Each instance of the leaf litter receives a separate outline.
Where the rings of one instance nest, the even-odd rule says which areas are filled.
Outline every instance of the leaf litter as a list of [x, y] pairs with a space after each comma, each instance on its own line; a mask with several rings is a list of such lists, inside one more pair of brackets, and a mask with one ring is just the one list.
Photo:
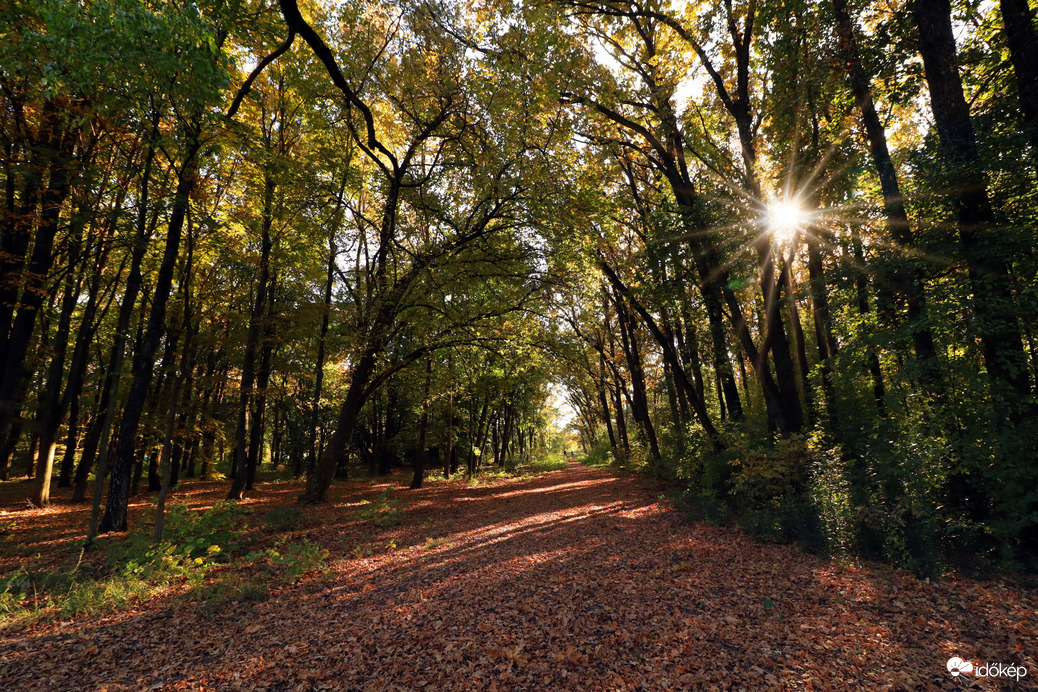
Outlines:
[[[378, 526], [359, 517], [357, 509], [405, 479], [335, 485], [330, 504], [307, 509], [306, 537], [330, 551], [329, 571], [272, 587], [266, 600], [205, 604], [174, 590], [119, 613], [9, 627], [0, 632], [0, 689], [37, 690], [419, 690], [867, 689], [914, 690], [1025, 688], [1038, 674], [1038, 602], [1034, 590], [1008, 580], [978, 581], [953, 575], [933, 584], [879, 564], [836, 564], [786, 545], [762, 545], [739, 533], [685, 521], [646, 481], [574, 465], [536, 478], [503, 479], [476, 486], [442, 481], [417, 491], [393, 489], [401, 522]], [[59, 502], [42, 521], [26, 512], [4, 514], [10, 535], [0, 547], [0, 574], [9, 573], [33, 549], [55, 564], [75, 539], [83, 508]], [[949, 675], [944, 663], [952, 657], [1025, 666], [1029, 676], [1019, 681]], [[300, 485], [262, 486], [253, 503], [258, 509], [290, 504]], [[195, 507], [214, 502], [224, 490], [223, 485], [198, 483], [185, 491]], [[137, 505], [138, 522], [147, 505]]]

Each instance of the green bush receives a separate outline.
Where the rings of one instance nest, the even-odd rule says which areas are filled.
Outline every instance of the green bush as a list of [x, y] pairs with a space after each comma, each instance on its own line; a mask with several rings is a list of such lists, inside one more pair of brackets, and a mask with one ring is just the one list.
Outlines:
[[24, 567], [20, 567], [0, 582], [0, 621], [24, 609], [28, 593], [32, 586], [32, 580]]
[[606, 441], [599, 441], [592, 449], [591, 451], [580, 460], [582, 464], [592, 467], [602, 467], [611, 465], [614, 461], [612, 457], [610, 444]]
[[695, 521], [703, 521], [714, 526], [724, 527], [730, 525], [732, 518], [732, 512], [726, 501], [712, 493], [706, 492], [698, 492], [690, 489], [683, 492], [676, 494], [673, 501], [675, 508], [682, 512], [688, 519]]
[[258, 551], [251, 552], [244, 557], [246, 561], [264, 565], [281, 576], [284, 581], [291, 583], [298, 582], [308, 571], [317, 570], [327, 574], [329, 568], [325, 565], [330, 552], [308, 538], [302, 541], [290, 544], [287, 549], [281, 550], [284, 541], [279, 541], [276, 547]]
[[201, 584], [209, 570], [219, 561], [226, 560], [229, 552], [237, 547], [247, 511], [231, 502], [224, 502], [202, 512], [191, 512], [183, 505], [171, 505], [166, 514], [164, 540], [153, 544], [148, 527], [138, 528], [122, 539], [109, 542], [106, 565], [103, 569], [89, 571], [82, 567], [83, 552], [74, 566], [65, 570], [31, 573], [23, 567], [0, 582], [0, 620], [13, 621], [53, 612], [64, 618], [95, 612], [108, 612], [125, 608], [172, 583], [183, 582], [193, 585]]
[[151, 532], [145, 526], [132, 531], [122, 543], [114, 544], [109, 553], [109, 562], [113, 569], [127, 576], [156, 581], [184, 577], [195, 583], [199, 582], [210, 567], [237, 547], [248, 511], [232, 501], [223, 501], [206, 510], [192, 513], [185, 505], [172, 505], [167, 509], [164, 525], [163, 540], [158, 543], [151, 542]]
[[822, 437], [811, 438], [810, 445], [815, 451], [809, 467], [810, 482], [809, 497], [817, 513], [818, 526], [824, 537], [825, 550], [831, 557], [847, 557], [853, 552], [854, 534], [850, 482], [845, 471], [841, 450], [837, 447], [830, 447], [822, 442]]
[[267, 512], [264, 516], [264, 526], [265, 530], [271, 533], [277, 533], [297, 530], [303, 527], [306, 522], [306, 518], [302, 511], [296, 507], [286, 506], [278, 506]]
[[568, 462], [560, 453], [547, 453], [544, 457], [533, 460], [523, 468], [523, 472], [532, 474], [545, 473], [562, 469], [566, 467]]
[[403, 524], [402, 510], [398, 506], [400, 500], [389, 500], [391, 489], [387, 488], [376, 499], [368, 501], [358, 512], [358, 516], [364, 521], [368, 522], [380, 527]]

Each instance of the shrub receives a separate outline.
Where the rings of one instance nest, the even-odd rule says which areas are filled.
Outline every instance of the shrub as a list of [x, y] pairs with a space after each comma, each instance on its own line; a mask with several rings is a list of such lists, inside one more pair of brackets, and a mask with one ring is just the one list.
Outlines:
[[522, 471], [534, 474], [545, 473], [561, 469], [566, 467], [567, 463], [566, 459], [560, 453], [547, 453], [544, 457], [531, 461]]
[[606, 441], [599, 441], [592, 449], [591, 451], [580, 460], [582, 464], [592, 467], [600, 467], [607, 466], [613, 463], [610, 444]]
[[32, 581], [24, 567], [20, 567], [0, 582], [0, 620], [20, 611], [24, 608], [28, 592], [32, 587]]
[[271, 533], [277, 533], [297, 530], [306, 524], [306, 517], [301, 510], [295, 507], [287, 506], [278, 506], [267, 512], [264, 516], [264, 524], [265, 530]]
[[387, 488], [376, 499], [368, 501], [358, 512], [358, 516], [364, 521], [368, 522], [380, 527], [403, 524], [402, 510], [398, 506], [400, 500], [389, 500], [391, 489]]
[[302, 541], [290, 544], [284, 551], [279, 550], [285, 541], [279, 541], [275, 548], [269, 548], [264, 550], [251, 552], [245, 556], [245, 560], [265, 565], [280, 575], [283, 580], [290, 583], [295, 583], [311, 570], [318, 570], [324, 573], [329, 571], [326, 562], [330, 552], [308, 538]]
[[730, 524], [732, 517], [731, 509], [723, 499], [710, 492], [698, 492], [690, 489], [676, 494], [673, 501], [675, 508], [684, 513], [687, 518], [694, 521], [704, 521], [709, 524], [722, 527]]
[[815, 452], [809, 468], [810, 482], [809, 496], [817, 512], [819, 528], [823, 533], [826, 552], [831, 556], [846, 557], [852, 553], [854, 541], [853, 518], [850, 483], [845, 471], [841, 451], [838, 447], [825, 448], [821, 437], [813, 437], [810, 443]]

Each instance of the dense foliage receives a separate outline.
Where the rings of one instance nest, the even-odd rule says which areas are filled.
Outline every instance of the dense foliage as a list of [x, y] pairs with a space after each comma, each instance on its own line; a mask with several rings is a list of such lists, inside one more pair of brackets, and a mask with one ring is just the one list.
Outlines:
[[[160, 493], [153, 540], [162, 540], [164, 499], [181, 477], [227, 475], [229, 499], [244, 497], [263, 468], [308, 479], [302, 500], [322, 503], [335, 477], [411, 464], [417, 489], [427, 469], [474, 475], [483, 467], [513, 470], [563, 445], [552, 401], [561, 392], [574, 412], [573, 430], [586, 454], [685, 483], [684, 504], [698, 516], [820, 551], [881, 557], [929, 575], [959, 556], [974, 564], [1013, 566], [1033, 559], [1038, 520], [1036, 177], [1038, 126], [1035, 17], [1026, 0], [628, 2], [624, 0], [309, 3], [34, 0], [0, 7], [0, 179], [0, 477], [33, 477], [32, 503], [47, 506], [53, 483], [95, 503], [90, 533], [126, 530], [129, 497], [146, 491]], [[385, 496], [372, 517], [392, 512]]]

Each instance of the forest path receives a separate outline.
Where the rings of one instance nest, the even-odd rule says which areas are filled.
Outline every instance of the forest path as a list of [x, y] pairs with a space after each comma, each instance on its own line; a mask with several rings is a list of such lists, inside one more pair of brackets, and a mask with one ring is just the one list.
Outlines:
[[[485, 485], [437, 482], [419, 491], [399, 491], [401, 525], [376, 527], [357, 518], [357, 508], [389, 485], [385, 482], [336, 484], [330, 504], [309, 509], [305, 536], [331, 550], [331, 572], [272, 590], [267, 601], [211, 604], [180, 592], [146, 602], [132, 612], [0, 631], [0, 689], [262, 689], [271, 690], [492, 689], [502, 690], [751, 689], [955, 689], [962, 687], [944, 669], [950, 656], [1027, 666], [1031, 683], [1036, 671], [1038, 600], [1033, 593], [1003, 583], [951, 578], [931, 585], [895, 569], [838, 565], [802, 553], [792, 546], [760, 545], [742, 535], [684, 521], [647, 481], [571, 464], [563, 470], [533, 478], [498, 480]], [[1003, 689], [1007, 680], [972, 680], [975, 689]], [[280, 485], [269, 491], [283, 505], [292, 486]]]

